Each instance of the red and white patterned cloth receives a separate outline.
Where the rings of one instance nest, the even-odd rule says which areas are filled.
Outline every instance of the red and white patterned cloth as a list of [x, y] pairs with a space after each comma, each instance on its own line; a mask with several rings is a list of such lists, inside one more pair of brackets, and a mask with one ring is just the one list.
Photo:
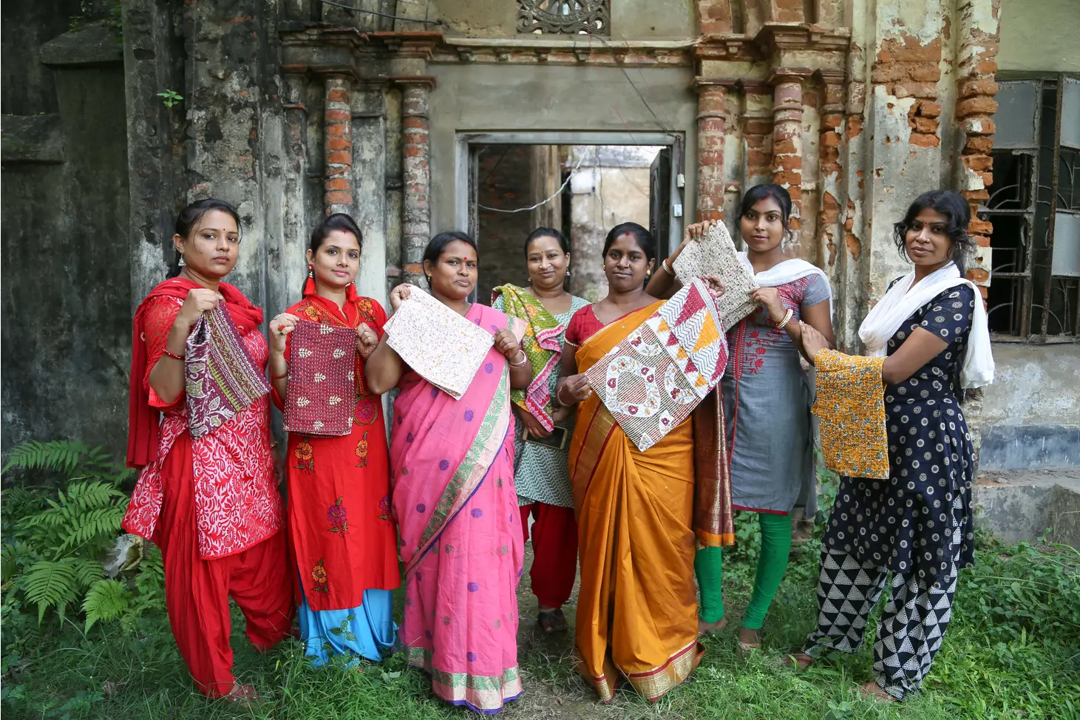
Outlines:
[[[143, 468], [124, 517], [123, 526], [126, 531], [153, 541], [163, 502], [162, 468], [169, 453], [181, 439], [181, 448], [190, 446], [195, 486], [195, 505], [200, 557], [207, 559], [226, 557], [251, 547], [280, 531], [284, 523], [283, 503], [275, 483], [273, 457], [270, 444], [270, 400], [265, 395], [209, 434], [195, 440], [180, 437], [188, 432], [188, 419], [183, 394], [171, 404], [164, 403], [150, 388], [150, 405], [163, 410], [157, 458]], [[182, 304], [180, 298], [152, 298], [145, 313], [143, 335], [147, 349], [147, 365], [143, 381], [148, 385], [149, 372], [161, 357], [169, 332]], [[269, 354], [266, 341], [256, 327], [242, 337], [248, 352], [258, 368], [265, 369]]]

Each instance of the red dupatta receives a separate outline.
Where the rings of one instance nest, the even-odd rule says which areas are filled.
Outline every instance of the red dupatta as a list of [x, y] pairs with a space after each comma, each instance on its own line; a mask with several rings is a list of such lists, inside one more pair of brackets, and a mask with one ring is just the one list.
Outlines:
[[[143, 316], [150, 300], [156, 298], [167, 298], [184, 299], [192, 289], [204, 289], [201, 285], [185, 278], [176, 277], [166, 280], [153, 289], [136, 310], [133, 325], [132, 358], [129, 398], [129, 433], [127, 463], [129, 467], [142, 468], [157, 459], [160, 418], [160, 411], [149, 404], [149, 394], [145, 381], [148, 358], [144, 334]], [[263, 311], [251, 303], [235, 286], [222, 282], [217, 290], [224, 298], [232, 318], [242, 336], [257, 328], [263, 322]]]

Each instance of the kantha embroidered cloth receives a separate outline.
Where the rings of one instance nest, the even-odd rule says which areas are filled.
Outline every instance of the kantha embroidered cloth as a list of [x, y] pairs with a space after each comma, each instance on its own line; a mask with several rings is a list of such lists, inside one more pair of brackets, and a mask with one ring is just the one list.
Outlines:
[[409, 298], [404, 301], [385, 327], [388, 345], [419, 375], [457, 400], [465, 393], [494, 341], [493, 334], [500, 328], [481, 328], [417, 287], [411, 287]]
[[843, 476], [877, 479], [887, 479], [889, 475], [888, 443], [883, 395], [884, 385], [881, 374], [885, 357], [850, 356], [827, 348], [819, 352], [816, 358], [816, 397], [812, 412], [818, 417], [823, 456], [827, 467]]
[[647, 450], [683, 421], [717, 384], [727, 363], [728, 350], [725, 333], [717, 312], [716, 300], [701, 280], [693, 279], [585, 373], [589, 384], [630, 440], [643, 452]]
[[224, 303], [212, 310], [202, 314], [186, 342], [185, 361], [185, 386], [190, 436], [194, 439], [204, 436], [234, 417], [241, 410], [270, 392], [270, 387], [263, 373], [252, 359]]
[[335, 326], [323, 323], [300, 321], [290, 335], [289, 373], [284, 414], [284, 428], [286, 432], [322, 436], [345, 436], [352, 431], [353, 410], [356, 400], [355, 369], [357, 333], [354, 328]]
[[749, 297], [749, 292], [758, 289], [759, 285], [739, 260], [733, 241], [724, 223], [718, 221], [698, 240], [687, 245], [672, 264], [675, 274], [685, 286], [694, 278], [712, 274], [719, 278], [724, 287], [724, 293], [717, 301], [719, 319], [725, 328], [732, 328], [756, 308], [756, 304]]

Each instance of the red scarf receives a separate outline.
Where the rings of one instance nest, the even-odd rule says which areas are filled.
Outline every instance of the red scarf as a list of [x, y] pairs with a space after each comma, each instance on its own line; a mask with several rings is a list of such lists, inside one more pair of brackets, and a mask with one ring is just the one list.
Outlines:
[[[316, 305], [322, 310], [335, 316], [339, 319], [344, 320], [349, 327], [355, 327], [359, 324], [358, 311], [357, 305], [360, 299], [356, 291], [354, 283], [349, 283], [346, 288], [346, 301], [343, 308], [338, 306], [336, 302], [323, 297], [317, 293], [317, 288], [314, 279], [309, 277], [306, 281], [303, 290], [303, 298], [310, 303]], [[302, 302], [293, 307], [299, 308]]]
[[[127, 462], [128, 467], [141, 468], [157, 459], [160, 412], [149, 405], [149, 395], [143, 384], [148, 360], [146, 345], [143, 339], [143, 313], [149, 300], [163, 297], [185, 299], [191, 289], [202, 289], [201, 285], [184, 278], [176, 277], [165, 281], [153, 289], [136, 310], [133, 326], [132, 357], [129, 400], [129, 436]], [[229, 312], [241, 335], [245, 335], [259, 327], [263, 321], [263, 310], [253, 305], [235, 286], [222, 282], [218, 289], [228, 305]]]

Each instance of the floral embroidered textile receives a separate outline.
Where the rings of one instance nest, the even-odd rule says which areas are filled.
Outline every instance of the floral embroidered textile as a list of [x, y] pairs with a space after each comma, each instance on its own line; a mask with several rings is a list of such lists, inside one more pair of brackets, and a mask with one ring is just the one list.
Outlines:
[[496, 329], [481, 328], [420, 289], [412, 286], [409, 298], [400, 307], [385, 327], [388, 345], [420, 376], [452, 397], [456, 400], [462, 397], [494, 342], [493, 334]]
[[718, 383], [727, 363], [728, 350], [725, 333], [717, 314], [716, 300], [701, 280], [692, 280], [586, 372], [587, 381], [630, 440], [644, 452], [682, 422]]
[[284, 428], [286, 432], [325, 436], [342, 436], [351, 433], [355, 398], [356, 350], [357, 333], [355, 329], [323, 323], [300, 321], [291, 334], [289, 346], [289, 372], [286, 401], [284, 408]]
[[252, 360], [224, 303], [200, 317], [186, 343], [185, 363], [186, 397], [190, 433], [193, 439], [197, 439], [216, 429], [232, 418], [241, 410], [270, 392], [270, 387], [263, 373]]
[[716, 302], [718, 315], [724, 328], [734, 328], [738, 322], [754, 311], [757, 306], [749, 297], [748, 293], [760, 287], [753, 276], [740, 261], [731, 237], [724, 223], [717, 221], [701, 239], [687, 245], [672, 264], [673, 271], [685, 286], [694, 278], [712, 274], [719, 278], [726, 291]]
[[508, 284], [493, 289], [492, 302], [501, 294], [503, 298], [503, 308], [507, 314], [525, 321], [526, 328], [521, 347], [531, 365], [533, 378], [527, 389], [511, 389], [511, 398], [514, 403], [531, 414], [548, 430], [554, 429], [549, 379], [558, 366], [562, 353], [560, 338], [565, 328], [548, 312], [537, 298], [514, 285]]
[[884, 386], [881, 373], [885, 357], [850, 356], [833, 350], [821, 350], [816, 359], [817, 378], [816, 383], [817, 396], [812, 411], [819, 418], [822, 450], [827, 467], [843, 476], [886, 480], [889, 476], [888, 442], [883, 396]]

